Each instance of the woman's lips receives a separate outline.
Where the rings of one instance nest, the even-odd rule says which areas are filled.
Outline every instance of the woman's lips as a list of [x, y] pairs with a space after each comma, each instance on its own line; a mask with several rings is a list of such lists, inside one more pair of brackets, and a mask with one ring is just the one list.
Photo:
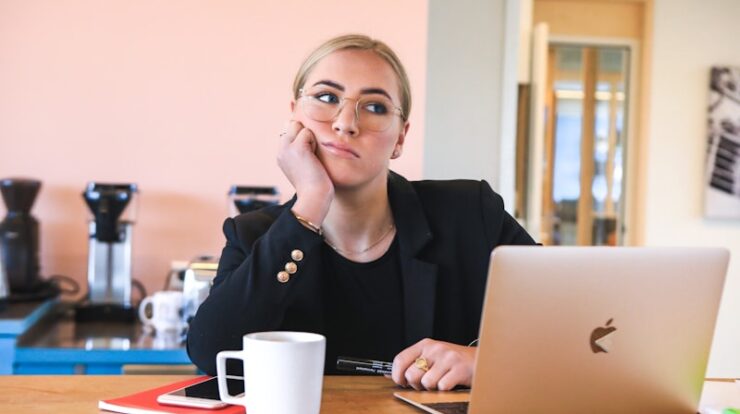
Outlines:
[[350, 148], [346, 146], [340, 144], [328, 143], [322, 143], [321, 145], [329, 152], [340, 157], [347, 158], [360, 158], [358, 154]]

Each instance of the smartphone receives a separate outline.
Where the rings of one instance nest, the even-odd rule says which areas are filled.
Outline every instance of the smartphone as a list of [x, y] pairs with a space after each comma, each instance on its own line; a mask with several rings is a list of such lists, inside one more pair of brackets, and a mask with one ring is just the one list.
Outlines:
[[[163, 404], [174, 405], [207, 409], [218, 409], [228, 405], [220, 400], [218, 386], [217, 377], [212, 377], [201, 382], [187, 386], [177, 390], [158, 396], [157, 402]], [[244, 393], [244, 386], [243, 377], [233, 376], [227, 376], [227, 387], [230, 394], [236, 396]]]

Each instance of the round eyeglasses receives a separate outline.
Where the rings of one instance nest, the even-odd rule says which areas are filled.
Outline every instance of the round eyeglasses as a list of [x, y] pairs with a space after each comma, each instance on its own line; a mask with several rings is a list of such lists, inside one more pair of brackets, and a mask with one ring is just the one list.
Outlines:
[[305, 115], [316, 121], [323, 122], [331, 121], [337, 117], [348, 99], [356, 101], [355, 108], [355, 118], [360, 129], [381, 132], [388, 129], [396, 116], [404, 117], [401, 109], [393, 104], [391, 100], [382, 96], [370, 96], [357, 99], [338, 96], [334, 91], [319, 88], [308, 90], [300, 89], [300, 105]]

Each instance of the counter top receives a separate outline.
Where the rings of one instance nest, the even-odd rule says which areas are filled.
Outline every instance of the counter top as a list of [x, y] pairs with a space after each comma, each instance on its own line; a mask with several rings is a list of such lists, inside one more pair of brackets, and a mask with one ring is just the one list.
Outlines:
[[51, 300], [19, 303], [9, 303], [6, 308], [0, 311], [0, 334], [5, 335], [19, 335], [25, 331], [34, 324], [53, 308], [57, 302], [56, 298]]
[[35, 348], [76, 350], [97, 350], [124, 351], [140, 349], [149, 350], [184, 350], [183, 336], [176, 333], [168, 334], [156, 334], [145, 328], [138, 321], [134, 323], [114, 322], [75, 322], [72, 305], [66, 303], [62, 303], [57, 306], [41, 321], [18, 339], [17, 348]]
[[[180, 334], [155, 334], [143, 327], [141, 323], [107, 322], [74, 322], [73, 304], [59, 303], [29, 330], [18, 338], [15, 347], [14, 374], [69, 374], [76, 373], [99, 374], [120, 374], [126, 372], [129, 366], [164, 365], [187, 365], [192, 366], [185, 350], [184, 336]], [[195, 372], [194, 366], [190, 371]]]

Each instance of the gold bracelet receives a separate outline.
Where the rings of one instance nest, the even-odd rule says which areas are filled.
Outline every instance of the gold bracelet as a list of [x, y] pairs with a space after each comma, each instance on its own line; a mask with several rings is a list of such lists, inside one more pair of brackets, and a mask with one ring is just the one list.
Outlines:
[[291, 209], [291, 212], [299, 223], [301, 223], [303, 226], [316, 233], [320, 236], [323, 236], [323, 232], [321, 228], [313, 223], [307, 219], [297, 214], [293, 211]]

